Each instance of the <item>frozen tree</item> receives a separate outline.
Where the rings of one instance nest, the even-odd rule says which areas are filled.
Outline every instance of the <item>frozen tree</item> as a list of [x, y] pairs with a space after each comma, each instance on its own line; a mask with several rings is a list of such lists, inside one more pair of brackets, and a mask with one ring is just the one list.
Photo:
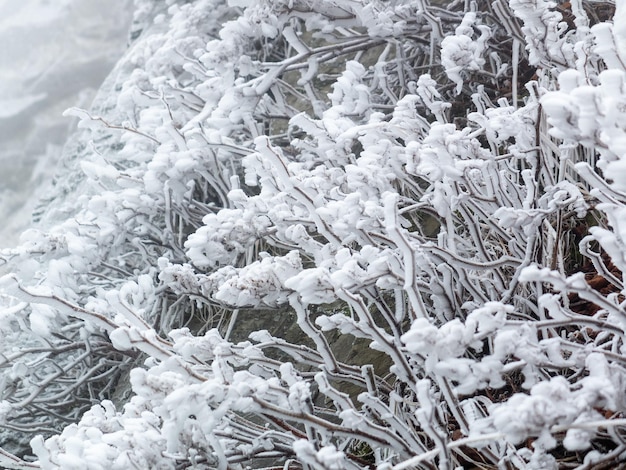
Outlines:
[[187, 2], [137, 0], [133, 43], [90, 110], [69, 109], [83, 128], [67, 146], [65, 165], [37, 215], [37, 227], [24, 233], [19, 247], [2, 252], [8, 274], [2, 278], [0, 425], [30, 437], [31, 451], [15, 446], [0, 453], [0, 464], [8, 468], [72, 469], [295, 468], [311, 469], [614, 468], [626, 459], [624, 322], [626, 103], [625, 37], [611, 3], [578, 1], [560, 5], [542, 0], [448, 2], [344, 0], [198, 0]]

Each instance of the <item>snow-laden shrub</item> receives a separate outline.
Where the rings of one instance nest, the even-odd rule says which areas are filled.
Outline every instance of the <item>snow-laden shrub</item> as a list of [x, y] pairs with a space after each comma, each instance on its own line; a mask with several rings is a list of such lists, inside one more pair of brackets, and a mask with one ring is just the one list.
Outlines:
[[616, 466], [625, 457], [624, 273], [624, 103], [626, 99], [623, 27], [612, 25], [612, 4], [577, 1], [561, 6], [549, 1], [462, 2], [318, 0], [248, 1], [195, 0], [187, 3], [138, 1], [134, 43], [91, 110], [71, 110], [85, 128], [67, 148], [67, 162], [36, 228], [25, 233], [19, 246], [2, 254], [11, 273], [3, 278], [0, 424], [15, 431], [33, 431], [32, 458], [1, 454], [6, 468], [306, 468], [310, 469], [537, 468]]

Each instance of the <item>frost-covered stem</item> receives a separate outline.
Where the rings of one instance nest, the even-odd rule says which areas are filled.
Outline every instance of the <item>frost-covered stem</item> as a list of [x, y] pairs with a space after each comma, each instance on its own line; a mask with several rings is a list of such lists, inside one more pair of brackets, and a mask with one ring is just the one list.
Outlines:
[[353, 428], [336, 424], [311, 414], [300, 412], [294, 412], [274, 405], [257, 397], [253, 397], [254, 402], [260, 406], [264, 415], [278, 417], [285, 420], [295, 421], [303, 425], [313, 425], [321, 429], [326, 430], [334, 435], [349, 438], [359, 438], [367, 442], [371, 445], [377, 446], [381, 445], [390, 446], [399, 452], [403, 456], [407, 456], [413, 453], [409, 445], [388, 429], [362, 419], [359, 427]]
[[[480, 231], [480, 224], [475, 223], [468, 209], [465, 205], [461, 205], [458, 209], [463, 218], [466, 222], [466, 227], [469, 231], [475, 246], [478, 250], [481, 256], [485, 260], [489, 260], [490, 257], [486, 250]], [[497, 276], [501, 275], [498, 270], [493, 271]], [[500, 284], [503, 282], [500, 280]]]
[[592, 303], [596, 305], [601, 308], [605, 309], [610, 312], [619, 311], [622, 316], [626, 319], [626, 314], [622, 311], [620, 311], [619, 306], [609, 301], [603, 296], [595, 290], [587, 285], [583, 286], [568, 286], [570, 291], [576, 293], [579, 297]]
[[454, 396], [447, 379], [442, 377], [435, 377], [438, 386], [444, 397], [450, 411], [464, 434], [469, 433], [469, 425], [465, 416], [462, 412], [462, 408], [459, 404], [459, 400]]
[[437, 415], [437, 403], [432, 394], [431, 387], [431, 382], [427, 379], [422, 379], [416, 383], [416, 393], [420, 406], [415, 413], [418, 420], [422, 428], [435, 443], [439, 452], [439, 468], [443, 470], [450, 468], [450, 458], [449, 451], [446, 445], [447, 437], [442, 430], [442, 426]]
[[376, 324], [363, 300], [358, 294], [354, 294], [344, 289], [340, 289], [337, 293], [339, 297], [347, 302], [352, 307], [359, 317], [359, 321], [366, 329], [373, 341], [375, 341], [381, 349], [393, 359], [399, 378], [410, 386], [415, 382], [414, 374], [405, 356], [400, 351], [397, 345], [388, 338], [385, 332], [380, 329]]
[[584, 421], [560, 425], [555, 425], [550, 428], [550, 432], [555, 433], [563, 432], [572, 429], [583, 429], [596, 430], [599, 428], [609, 428], [619, 426], [626, 426], [626, 419], [612, 419], [608, 420]]
[[231, 315], [226, 332], [224, 335], [224, 339], [227, 340], [229, 339], [236, 324], [239, 312], [239, 309], [233, 309], [231, 313]]
[[621, 291], [624, 289], [623, 282], [619, 279], [611, 272], [607, 268], [600, 254], [591, 250], [591, 244], [596, 240], [591, 236], [587, 236], [582, 239], [579, 244], [580, 253], [590, 259], [594, 267], [598, 273]]
[[317, 347], [317, 350], [321, 355], [328, 370], [333, 372], [338, 370], [337, 362], [326, 339], [320, 331], [313, 326], [306, 308], [298, 298], [298, 294], [294, 293], [289, 296], [289, 303], [296, 313], [298, 325], [306, 335], [314, 341]]
[[37, 303], [49, 306], [58, 310], [72, 317], [94, 324], [105, 331], [109, 332], [118, 327], [113, 321], [98, 313], [88, 311], [80, 307], [58, 297], [52, 294], [47, 295], [35, 294], [21, 286], [17, 278], [14, 274], [9, 274], [0, 278], [0, 289], [4, 290], [8, 295], [28, 303]]
[[47, 353], [46, 356], [59, 354], [59, 353], [83, 348], [85, 343], [79, 342], [72, 342], [74, 343], [47, 348], [25, 348], [12, 354], [3, 354], [0, 360], [0, 367], [13, 362], [22, 357], [31, 354]]
[[598, 46], [595, 48], [595, 52], [598, 53], [609, 66], [610, 68], [619, 69], [626, 71], [626, 63], [625, 63], [621, 53], [621, 48], [617, 46], [616, 36], [614, 32], [614, 26], [609, 23], [601, 23], [591, 28]]
[[313, 219], [320, 233], [324, 235], [329, 241], [337, 245], [341, 245], [341, 240], [334, 234], [326, 222], [318, 215], [316, 206], [311, 196], [305, 190], [300, 187], [295, 185], [291, 178], [291, 175], [284, 160], [277, 150], [272, 147], [269, 140], [265, 135], [255, 139], [256, 149], [266, 157], [272, 164], [277, 173], [278, 178], [284, 187], [284, 189], [294, 196], [297, 200], [305, 206]]
[[[54, 295], [44, 295], [34, 294], [21, 286], [14, 275], [6, 275], [0, 279], [0, 284], [7, 294], [29, 303], [37, 303], [50, 306], [71, 317], [77, 318], [86, 322], [90, 322], [110, 333], [117, 329], [118, 325], [111, 320], [97, 313], [86, 310]], [[140, 340], [131, 339], [132, 346], [153, 357], [161, 359], [166, 359], [172, 356], [171, 344], [159, 337], [153, 329], [148, 328], [140, 330], [134, 330], [139, 336]], [[205, 380], [185, 364], [180, 361], [180, 367], [197, 380]], [[141, 325], [147, 325], [142, 321]]]
[[496, 260], [474, 261], [463, 258], [452, 252], [432, 244], [429, 245], [422, 248], [426, 251], [430, 251], [450, 266], [457, 266], [465, 270], [492, 271], [506, 266], [515, 267], [519, 266], [519, 259], [509, 256], [503, 256]]
[[63, 114], [65, 116], [74, 116], [84, 121], [100, 122], [106, 128], [131, 132], [146, 138], [159, 145], [162, 143], [155, 138], [129, 125], [116, 125], [109, 122], [105, 119], [99, 116], [95, 116], [83, 109], [74, 107], [66, 110]]
[[437, 448], [432, 450], [419, 454], [398, 464], [393, 466], [391, 470], [406, 470], [414, 468], [418, 464], [435, 458], [440, 453], [440, 449]]
[[451, 449], [466, 446], [470, 446], [473, 444], [483, 444], [490, 441], [496, 441], [504, 439], [506, 436], [502, 433], [496, 432], [498, 433], [492, 433], [473, 436], [467, 437], [452, 441], [447, 444], [447, 447]]
[[[558, 313], [568, 318], [563, 320], [555, 319], [550, 319], [538, 321], [535, 323], [538, 328], [551, 327], [549, 328], [564, 327], [570, 325], [573, 323], [580, 325], [589, 325], [594, 327], [599, 330], [610, 332], [618, 336], [624, 340], [624, 334], [622, 329], [603, 320], [572, 312], [561, 308]], [[615, 359], [626, 361], [626, 359], [616, 355]], [[520, 325], [525, 322], [518, 322], [512, 321], [509, 323], [514, 324], [519, 323]]]
[[511, 301], [515, 294], [515, 292], [519, 286], [519, 278], [524, 268], [528, 267], [535, 262], [536, 250], [538, 240], [538, 236], [536, 233], [532, 233], [529, 237], [527, 242], [525, 245], [525, 251], [524, 258], [516, 269], [514, 274], [509, 284], [509, 289], [504, 292], [502, 296], [502, 302], [507, 303]]
[[326, 371], [324, 366], [320, 366], [323, 372], [315, 374], [314, 379], [318, 386], [321, 393], [332, 400], [339, 412], [354, 409], [354, 405], [348, 394], [339, 391], [331, 386], [327, 376], [333, 373], [329, 371]]
[[[383, 317], [394, 337], [398, 345], [401, 342], [400, 337], [402, 333], [400, 325], [401, 320], [396, 320], [388, 307], [382, 299], [381, 293], [374, 290], [374, 292], [369, 292], [368, 290], [364, 290], [362, 294], [368, 301], [376, 305], [378, 311]], [[401, 303], [403, 300], [401, 297], [400, 299]]]
[[40, 463], [32, 462], [27, 462], [12, 454], [0, 448], [0, 464], [3, 468], [13, 470], [41, 469]]
[[420, 293], [416, 285], [416, 269], [415, 250], [408, 240], [400, 231], [397, 210], [398, 195], [391, 193], [384, 198], [385, 216], [385, 226], [390, 238], [394, 241], [402, 253], [404, 260], [404, 288], [409, 298], [409, 302], [417, 318], [426, 318], [428, 314]]
[[575, 165], [575, 169], [578, 175], [586, 181], [589, 186], [593, 188], [592, 193], [593, 196], [602, 202], [617, 204], [626, 202], [626, 195], [622, 192], [616, 190], [603, 178], [586, 162], [580, 162]]
[[376, 380], [374, 368], [372, 364], [367, 364], [361, 367], [361, 375], [365, 381], [368, 393], [374, 397], [378, 397], [378, 389], [376, 385]]
[[[31, 392], [29, 396], [18, 402], [14, 406], [21, 408], [25, 407], [33, 402], [36, 397], [41, 394], [45, 387], [55, 380], [64, 375], [82, 362], [91, 355], [91, 351], [86, 351], [78, 356], [74, 361], [69, 363], [63, 367], [59, 367], [56, 372], [49, 375], [38, 384], [33, 384], [36, 388]], [[85, 375], [81, 375], [81, 380], [86, 380]], [[69, 393], [68, 389], [67, 393]]]
[[116, 292], [106, 296], [112, 307], [116, 307], [116, 312], [124, 317], [128, 324], [140, 331], [146, 331], [151, 329], [151, 326], [136, 313], [124, 298]]
[[[352, 52], [352, 48], [357, 47], [360, 49], [372, 47], [372, 41], [374, 41], [374, 45], [381, 42], [380, 40], [372, 40], [372, 38], [366, 37], [360, 37], [362, 38], [351, 39], [341, 42], [318, 47], [316, 49], [304, 51], [298, 54], [283, 60], [280, 64], [280, 72], [285, 71], [285, 68], [292, 66], [298, 66], [300, 69], [308, 65], [306, 59], [313, 55], [319, 55], [323, 53], [333, 52], [339, 54], [347, 50]], [[278, 64], [271, 62], [262, 62], [261, 66], [269, 68], [272, 70]]]
[[424, 452], [427, 450], [423, 443], [418, 438], [418, 434], [410, 430], [405, 423], [401, 421], [400, 417], [393, 413], [388, 406], [379, 399], [374, 397], [368, 393], [360, 393], [358, 399], [359, 401], [368, 407], [377, 414], [379, 419], [385, 422], [401, 437], [413, 448], [417, 448]]
[[521, 45], [517, 38], [513, 38], [512, 45], [512, 60], [511, 58], [513, 72], [511, 82], [512, 80], [512, 95], [513, 107], [516, 108], [518, 107], [518, 78], [520, 57], [519, 57]]

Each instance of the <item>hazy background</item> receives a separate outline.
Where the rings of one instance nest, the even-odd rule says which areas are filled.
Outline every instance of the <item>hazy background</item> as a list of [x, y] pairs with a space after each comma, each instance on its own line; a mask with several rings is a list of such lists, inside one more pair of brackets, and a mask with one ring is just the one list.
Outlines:
[[125, 50], [132, 14], [132, 0], [0, 0], [0, 248], [15, 244], [20, 233], [29, 223], [31, 211], [43, 182], [52, 174], [66, 138], [75, 125], [72, 120], [62, 117], [62, 111], [71, 106], [88, 107], [98, 87]]

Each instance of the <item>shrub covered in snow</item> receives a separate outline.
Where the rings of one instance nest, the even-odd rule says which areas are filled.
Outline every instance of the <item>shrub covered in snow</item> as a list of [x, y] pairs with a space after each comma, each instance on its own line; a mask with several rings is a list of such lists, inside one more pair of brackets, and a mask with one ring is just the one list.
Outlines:
[[611, 19], [623, 17], [622, 5], [578, 0], [562, 5], [542, 0], [448, 2], [353, 0], [197, 0], [186, 2], [137, 0], [134, 41], [90, 110], [70, 109], [84, 128], [67, 147], [65, 164], [48, 203], [42, 203], [37, 228], [24, 233], [19, 247], [1, 253], [11, 273], [2, 278], [0, 425], [17, 432], [33, 432], [31, 456], [0, 453], [0, 464], [8, 468], [72, 469], [183, 468], [429, 469], [434, 468], [600, 468], [626, 459], [624, 320], [626, 104], [626, 34]]

